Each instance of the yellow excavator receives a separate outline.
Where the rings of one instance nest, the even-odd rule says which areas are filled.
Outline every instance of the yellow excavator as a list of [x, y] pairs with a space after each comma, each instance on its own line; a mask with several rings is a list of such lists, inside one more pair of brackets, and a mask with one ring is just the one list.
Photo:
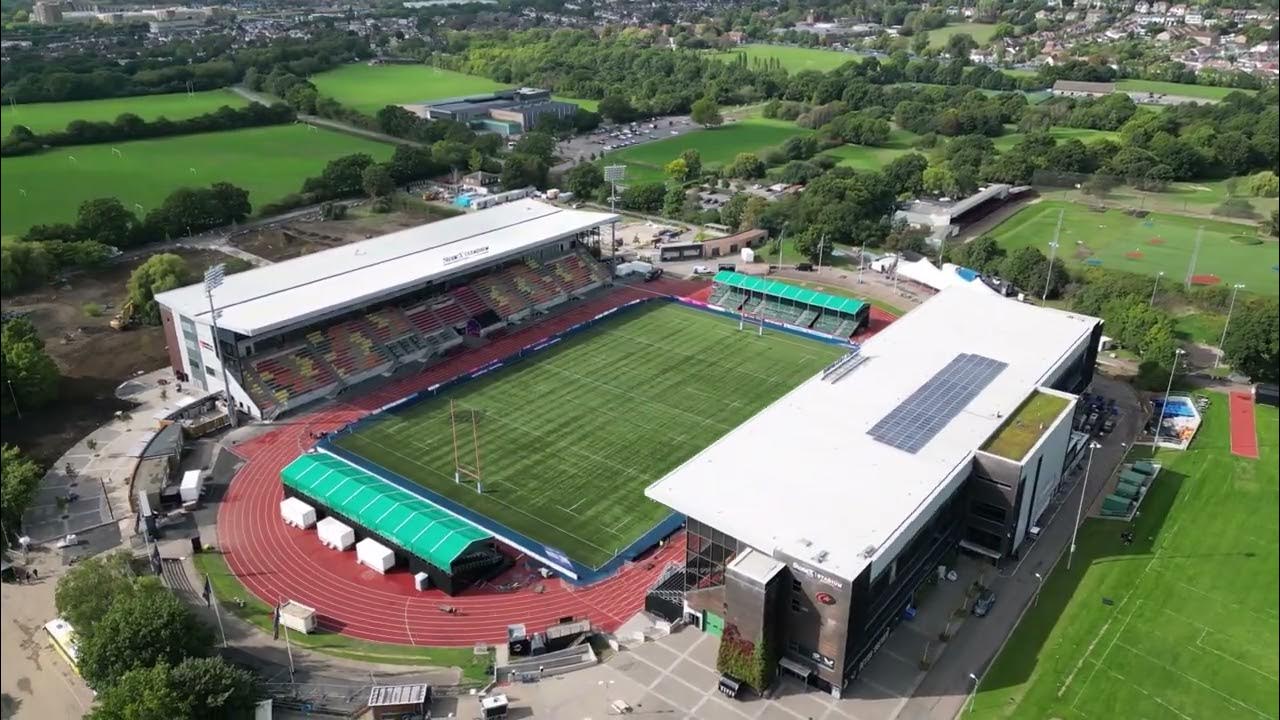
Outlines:
[[134, 305], [132, 301], [128, 301], [122, 306], [121, 311], [114, 316], [109, 323], [111, 328], [118, 331], [123, 331], [133, 327], [136, 321], [134, 315]]

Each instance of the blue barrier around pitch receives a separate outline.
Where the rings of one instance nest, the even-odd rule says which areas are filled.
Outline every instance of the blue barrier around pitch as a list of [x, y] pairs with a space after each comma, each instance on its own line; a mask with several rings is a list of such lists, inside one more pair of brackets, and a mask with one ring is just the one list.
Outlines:
[[[557, 571], [577, 584], [589, 584], [604, 579], [681, 527], [685, 517], [674, 512], [623, 549], [612, 559], [598, 568], [589, 567], [569, 557], [559, 550], [531, 539], [492, 519], [378, 464], [338, 446], [332, 438], [357, 432], [368, 424], [380, 421], [389, 412], [406, 408], [435, 398], [443, 392], [524, 360], [600, 323], [655, 301], [673, 301], [681, 305], [736, 320], [738, 313], [683, 298], [645, 298], [632, 301], [606, 311], [546, 338], [524, 346], [511, 355], [493, 361], [384, 406], [374, 412], [331, 433], [316, 444], [317, 448], [424, 500], [430, 502], [492, 534], [499, 540], [520, 550]], [[842, 346], [851, 346], [835, 337], [764, 320], [766, 327], [809, 339]]]

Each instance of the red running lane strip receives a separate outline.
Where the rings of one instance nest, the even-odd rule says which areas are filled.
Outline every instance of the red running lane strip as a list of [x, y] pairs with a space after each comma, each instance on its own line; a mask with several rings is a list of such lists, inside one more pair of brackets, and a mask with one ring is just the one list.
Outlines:
[[1254, 400], [1249, 393], [1237, 391], [1230, 393], [1229, 405], [1230, 423], [1231, 449], [1233, 454], [1245, 458], [1255, 459], [1259, 458], [1259, 451], [1256, 428], [1255, 407]]
[[[520, 623], [537, 632], [567, 616], [584, 617], [611, 632], [643, 608], [644, 595], [667, 564], [684, 560], [685, 536], [679, 532], [661, 547], [604, 580], [585, 587], [575, 587], [557, 578], [544, 580], [529, 571], [518, 558], [516, 566], [484, 588], [474, 588], [452, 598], [437, 590], [416, 592], [410, 574], [402, 567], [384, 576], [355, 563], [354, 552], [339, 553], [321, 546], [314, 532], [287, 527], [279, 518], [279, 503], [283, 496], [279, 470], [312, 445], [311, 432], [335, 430], [397, 399], [511, 353], [518, 348], [633, 299], [660, 293], [682, 294], [700, 289], [702, 284], [665, 279], [634, 288], [624, 287], [538, 325], [521, 328], [472, 353], [459, 354], [417, 375], [401, 379], [375, 392], [297, 416], [277, 429], [233, 448], [246, 462], [235, 477], [218, 512], [218, 537], [229, 566], [252, 594], [269, 604], [292, 599], [316, 609], [319, 628], [368, 640], [398, 644], [465, 647], [478, 642], [494, 643], [505, 639], [507, 624]], [[437, 607], [446, 603], [458, 609], [457, 615], [442, 614]], [[519, 581], [519, 588], [505, 593], [494, 588]]]

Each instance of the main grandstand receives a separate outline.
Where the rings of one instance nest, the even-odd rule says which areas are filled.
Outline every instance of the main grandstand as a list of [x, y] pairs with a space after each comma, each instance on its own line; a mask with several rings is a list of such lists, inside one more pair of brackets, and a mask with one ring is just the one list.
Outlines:
[[171, 364], [176, 376], [211, 392], [224, 390], [216, 343], [226, 361], [227, 392], [238, 411], [259, 418], [272, 418], [371, 379], [430, 363], [465, 344], [467, 336], [481, 337], [525, 321], [610, 282], [609, 272], [593, 259], [588, 249], [599, 246], [600, 228], [616, 220], [616, 215], [563, 209], [532, 200], [523, 200], [231, 275], [207, 297], [203, 284], [192, 285], [157, 295]]
[[[684, 573], [650, 595], [682, 590], [675, 612], [700, 626], [722, 630], [746, 661], [759, 656], [780, 658], [779, 666], [836, 695], [862, 670], [913, 601], [915, 590], [956, 546], [996, 559], [1018, 554], [1084, 444], [1071, 427], [1075, 396], [1091, 382], [1102, 325], [1098, 319], [1019, 303], [975, 287], [957, 286], [944, 290], [650, 486], [645, 494], [686, 517], [687, 551]], [[720, 293], [736, 291], [722, 282]]]

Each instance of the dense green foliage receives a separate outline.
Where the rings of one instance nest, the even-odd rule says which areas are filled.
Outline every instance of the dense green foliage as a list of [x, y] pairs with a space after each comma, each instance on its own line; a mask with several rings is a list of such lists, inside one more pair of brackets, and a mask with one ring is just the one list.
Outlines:
[[43, 407], [55, 399], [58, 393], [59, 372], [57, 366], [44, 350], [44, 344], [31, 321], [22, 316], [4, 321], [0, 336], [0, 351], [3, 361], [0, 365], [0, 384], [5, 386], [0, 394], [0, 409], [5, 416]]
[[135, 591], [137, 587], [129, 553], [123, 550], [86, 558], [58, 579], [54, 599], [59, 615], [80, 631], [85, 632], [95, 626], [105, 615], [116, 598]]
[[159, 307], [155, 300], [155, 295], [185, 285], [192, 280], [191, 273], [186, 263], [180, 256], [170, 253], [155, 254], [132, 272], [127, 284], [127, 301], [134, 305], [134, 316], [144, 323], [156, 325], [160, 322]]
[[[41, 468], [33, 461], [24, 455], [19, 448], [7, 444], [0, 447], [0, 521], [3, 521], [6, 532], [20, 528], [22, 515], [34, 499], [42, 474]], [[8, 535], [0, 541], [7, 545]]]
[[204, 657], [211, 651], [214, 640], [210, 630], [198, 620], [191, 609], [176, 597], [156, 579], [148, 577], [133, 581], [131, 590], [114, 597], [105, 613], [89, 628], [77, 628], [79, 639], [79, 669], [86, 682], [100, 692], [110, 688], [132, 670], [148, 668], [159, 663], [177, 664], [189, 657]]
[[177, 717], [186, 720], [248, 720], [254, 717], [254, 710], [261, 691], [257, 677], [218, 658], [188, 658], [175, 665], [162, 662], [150, 667], [133, 669], [124, 674], [118, 681], [99, 696], [97, 705], [88, 716], [89, 720], [170, 720]]

